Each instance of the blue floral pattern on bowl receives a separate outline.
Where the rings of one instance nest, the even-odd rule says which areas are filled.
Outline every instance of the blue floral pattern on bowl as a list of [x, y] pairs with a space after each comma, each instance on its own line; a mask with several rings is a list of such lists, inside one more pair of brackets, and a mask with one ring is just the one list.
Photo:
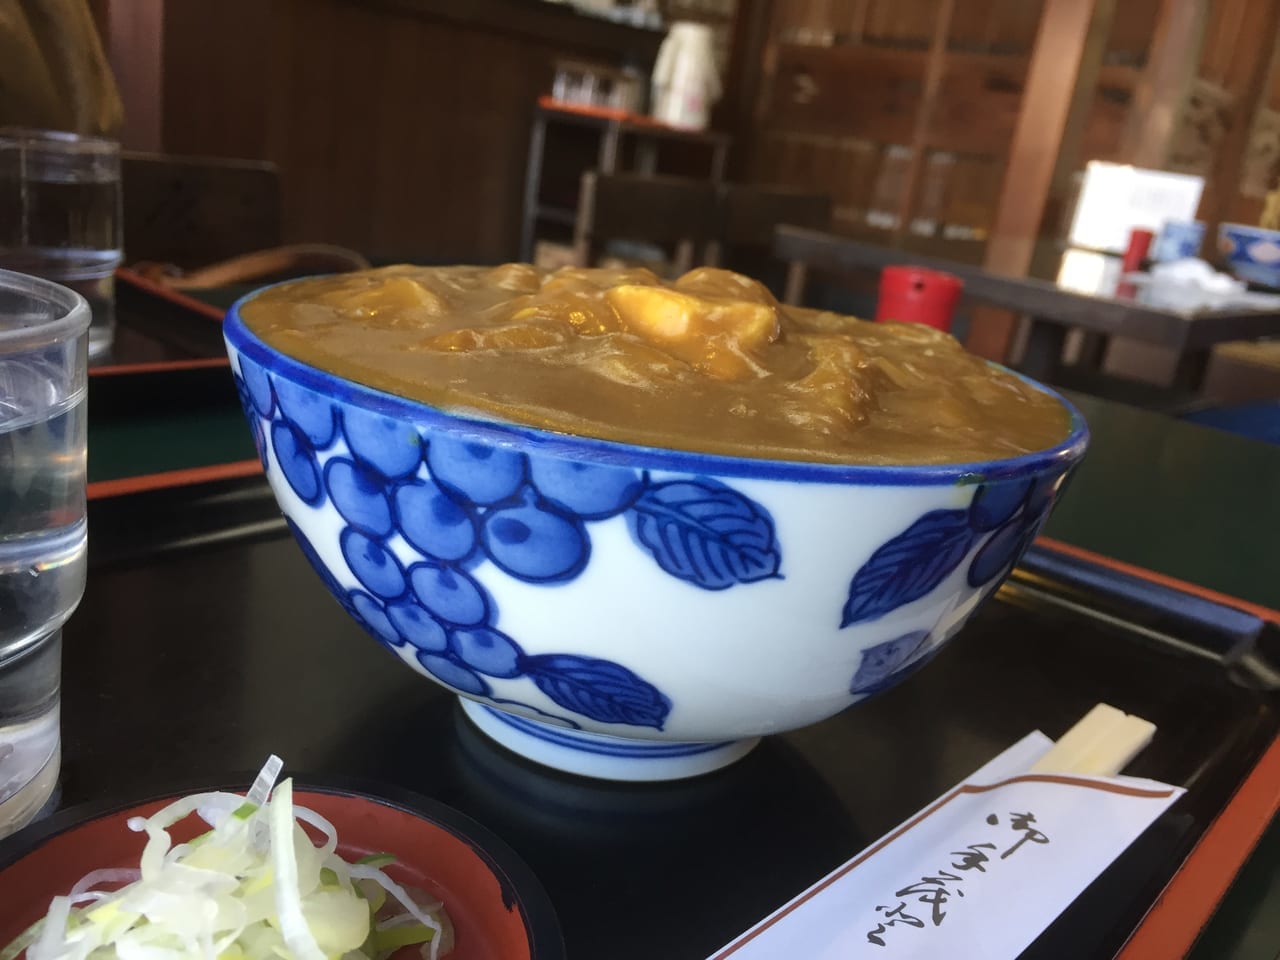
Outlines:
[[842, 615], [841, 627], [872, 620], [928, 595], [969, 557], [975, 545], [979, 547], [967, 566], [968, 585], [977, 589], [1004, 578], [1038, 533], [1050, 511], [1061, 477], [1051, 477], [1037, 483], [1030, 479], [978, 485], [968, 508], [932, 511], [878, 548], [853, 577]]
[[[305, 555], [350, 615], [378, 641], [392, 648], [411, 646], [423, 671], [460, 693], [527, 710], [563, 726], [579, 729], [581, 719], [662, 730], [672, 702], [659, 689], [619, 663], [563, 653], [531, 655], [500, 629], [498, 606], [467, 569], [486, 560], [511, 577], [532, 584], [552, 585], [573, 580], [587, 567], [591, 549], [590, 524], [624, 514], [636, 545], [670, 575], [709, 591], [779, 576], [780, 550], [768, 510], [718, 480], [700, 477], [656, 483], [646, 471], [542, 457], [448, 437], [426, 437], [392, 419], [321, 401], [243, 361], [235, 383], [250, 422], [262, 420], [284, 479], [301, 502], [314, 508], [328, 500], [345, 523], [338, 539], [341, 556], [361, 587], [346, 589], [334, 579], [303, 531], [292, 524]], [[494, 696], [490, 680], [526, 678], [564, 712], [552, 714], [530, 703]], [[422, 553], [424, 560], [405, 567], [387, 543], [398, 536]]]
[[[1005, 579], [1042, 528], [1065, 476], [1037, 480], [1027, 479], [978, 485], [967, 510], [932, 511], [880, 547], [854, 576], [842, 614], [841, 627], [874, 620], [929, 593], [966, 561], [965, 578], [970, 588], [994, 588]], [[849, 692], [866, 697], [895, 685], [927, 663], [942, 645], [926, 630], [916, 630], [864, 649]]]

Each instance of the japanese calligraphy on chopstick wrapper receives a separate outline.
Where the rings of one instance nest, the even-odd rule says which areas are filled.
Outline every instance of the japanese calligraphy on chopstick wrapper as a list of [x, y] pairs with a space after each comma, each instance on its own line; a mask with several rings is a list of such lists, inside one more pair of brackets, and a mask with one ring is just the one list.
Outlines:
[[803, 956], [809, 960], [933, 958], [999, 960], [1016, 957], [1121, 853], [1185, 791], [1143, 779], [1025, 772], [1053, 746], [1045, 736], [1034, 732], [964, 782], [712, 956], [711, 960], [778, 960]]

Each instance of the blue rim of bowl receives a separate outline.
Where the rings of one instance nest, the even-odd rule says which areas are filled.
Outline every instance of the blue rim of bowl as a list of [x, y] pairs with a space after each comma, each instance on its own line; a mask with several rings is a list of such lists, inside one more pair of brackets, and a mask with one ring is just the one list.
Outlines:
[[1071, 466], [1083, 457], [1090, 438], [1085, 418], [1065, 397], [1034, 380], [993, 362], [989, 364], [1017, 378], [1060, 403], [1069, 414], [1071, 430], [1065, 438], [1053, 447], [1016, 457], [986, 461], [910, 466], [824, 463], [728, 456], [628, 443], [563, 433], [507, 421], [483, 419], [471, 414], [449, 412], [420, 401], [407, 399], [339, 376], [301, 362], [269, 346], [247, 327], [239, 313], [243, 305], [272, 287], [299, 281], [292, 280], [255, 290], [231, 304], [222, 326], [227, 345], [267, 371], [335, 400], [430, 429], [443, 430], [466, 441], [594, 463], [715, 476], [766, 480], [886, 486], [925, 486], [970, 484], [1036, 475]]
[[[404, 788], [384, 783], [374, 784], [356, 778], [299, 774], [293, 777], [297, 793], [321, 793], [392, 808], [439, 827], [464, 842], [497, 878], [505, 905], [521, 910], [533, 960], [565, 960], [565, 947], [557, 912], [542, 882], [521, 856], [504, 840], [487, 827], [451, 806]], [[157, 802], [170, 801], [193, 793], [219, 790], [242, 792], [255, 774], [248, 773], [214, 778], [188, 777], [167, 786], [141, 790], [137, 795], [107, 797], [67, 807], [32, 823], [0, 841], [0, 870], [8, 869], [55, 838], [101, 819], [114, 816]], [[430, 874], [430, 868], [424, 865], [423, 872]], [[85, 874], [94, 866], [86, 865]]]

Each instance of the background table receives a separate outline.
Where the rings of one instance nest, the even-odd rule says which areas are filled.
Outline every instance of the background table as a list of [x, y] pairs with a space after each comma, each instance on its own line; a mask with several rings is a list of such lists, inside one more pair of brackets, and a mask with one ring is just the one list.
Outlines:
[[[1048, 382], [1058, 381], [1066, 332], [1074, 329], [1098, 335], [1098, 346], [1085, 352], [1078, 366], [1083, 372], [1095, 372], [1109, 337], [1124, 337], [1172, 349], [1179, 355], [1173, 386], [1194, 391], [1203, 379], [1212, 345], [1222, 342], [1280, 335], [1280, 310], [1238, 307], [1178, 309], [1133, 298], [1108, 297], [1071, 290], [1042, 279], [999, 275], [970, 265], [918, 255], [821, 232], [785, 226], [777, 229], [774, 255], [803, 269], [838, 275], [879, 270], [888, 265], [910, 264], [951, 273], [964, 280], [964, 297], [969, 301], [1007, 309], [1029, 317], [1030, 327], [1019, 369], [1036, 379]], [[801, 273], [796, 270], [790, 288], [799, 289]]]

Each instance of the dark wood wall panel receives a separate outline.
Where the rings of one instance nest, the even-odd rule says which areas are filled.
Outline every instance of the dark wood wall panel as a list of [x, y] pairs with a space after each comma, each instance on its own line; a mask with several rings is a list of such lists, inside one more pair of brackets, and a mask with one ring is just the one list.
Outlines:
[[[911, 144], [928, 60], [928, 53], [857, 46], [816, 47], [779, 44], [774, 79], [764, 105], [763, 124], [772, 131], [839, 137], [856, 137], [880, 142]], [[923, 141], [927, 148], [999, 157], [1008, 149], [1021, 105], [1028, 63], [1027, 58], [984, 54], [951, 53], [946, 56], [937, 101]], [[1085, 137], [1088, 158], [1115, 155], [1137, 72], [1127, 67], [1105, 67]]]
[[216, 4], [171, 3], [166, 5], [163, 56], [165, 79], [162, 107], [162, 141], [167, 151], [264, 160], [268, 91], [277, 81], [272, 59], [269, 10], [275, 6], [253, 0], [224, 0]]
[[483, 1], [446, 16], [432, 2], [352, 2], [348, 0], [222, 0], [214, 3], [170, 3], [166, 9], [164, 143], [166, 151], [270, 160], [280, 166], [285, 240], [330, 242], [351, 246], [375, 258], [492, 262], [517, 255], [520, 202], [532, 109], [538, 95], [548, 91], [556, 57], [575, 54], [620, 61], [633, 34], [635, 55], [652, 58], [657, 38], [608, 25], [602, 50], [567, 37], [531, 35], [528, 4], [516, 30], [474, 21], [478, 11], [500, 15], [503, 4]]
[[882, 141], [906, 143], [911, 139], [914, 115], [922, 94], [924, 56], [906, 56], [873, 48], [851, 47], [816, 47], [782, 44], [776, 48], [776, 68], [763, 111], [764, 125], [771, 129], [802, 133], [874, 138]]
[[1003, 153], [1007, 148], [1017, 121], [1026, 69], [1026, 61], [1020, 58], [993, 56], [950, 56], [947, 60], [932, 123], [926, 134], [926, 144], [932, 147], [986, 155]]

